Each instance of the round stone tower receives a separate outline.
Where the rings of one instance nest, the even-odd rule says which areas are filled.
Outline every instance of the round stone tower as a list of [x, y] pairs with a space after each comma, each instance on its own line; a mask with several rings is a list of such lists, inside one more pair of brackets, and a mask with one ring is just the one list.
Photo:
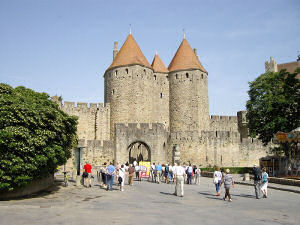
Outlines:
[[151, 65], [154, 71], [153, 76], [153, 98], [152, 102], [153, 110], [152, 109], [153, 117], [153, 122], [156, 123], [160, 123], [164, 124], [168, 131], [169, 129], [169, 91], [168, 70], [161, 59], [157, 53], [156, 53]]
[[209, 110], [208, 93], [207, 76], [208, 74], [200, 62], [196, 54], [188, 43], [184, 38], [168, 68], [169, 72], [170, 103], [170, 129], [171, 133], [175, 132], [196, 131], [209, 130]]
[[[130, 33], [119, 52], [114, 53], [114, 59], [112, 63], [106, 71], [104, 75], [105, 81], [105, 103], [110, 103], [111, 110], [110, 111], [110, 122], [111, 138], [114, 138], [115, 124], [118, 123], [148, 123], [152, 122], [152, 107], [151, 103], [152, 97], [153, 70], [145, 57], [139, 47], [132, 35]], [[114, 51], [116, 51], [116, 46]]]

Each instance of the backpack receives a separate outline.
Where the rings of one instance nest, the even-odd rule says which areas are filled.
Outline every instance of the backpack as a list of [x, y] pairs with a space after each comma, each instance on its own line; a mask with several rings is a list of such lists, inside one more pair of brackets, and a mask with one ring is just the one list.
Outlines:
[[264, 173], [262, 181], [263, 183], [268, 182], [267, 173]]
[[254, 180], [256, 180], [260, 181], [262, 178], [262, 174], [260, 169], [255, 169], [254, 172]]

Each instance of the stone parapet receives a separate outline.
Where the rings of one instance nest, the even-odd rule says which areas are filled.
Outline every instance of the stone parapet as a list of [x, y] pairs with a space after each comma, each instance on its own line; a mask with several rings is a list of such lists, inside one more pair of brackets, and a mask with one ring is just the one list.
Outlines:
[[54, 177], [52, 173], [51, 175], [47, 176], [47, 177], [36, 180], [31, 181], [28, 185], [22, 188], [17, 188], [13, 191], [4, 192], [0, 192], [0, 200], [5, 200], [9, 199], [18, 198], [33, 194], [46, 189], [54, 183]]

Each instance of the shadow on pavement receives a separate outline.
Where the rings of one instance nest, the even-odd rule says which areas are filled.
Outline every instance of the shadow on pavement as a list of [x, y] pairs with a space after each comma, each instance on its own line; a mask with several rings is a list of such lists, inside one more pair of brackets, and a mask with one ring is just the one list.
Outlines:
[[212, 194], [208, 192], [197, 192], [200, 194], [205, 196], [206, 198], [211, 199], [219, 200], [223, 200], [222, 197], [218, 196], [217, 196], [214, 194]]
[[168, 195], [175, 195], [173, 193], [161, 192], [160, 191], [161, 194]]
[[241, 194], [232, 194], [230, 195], [240, 197], [251, 198], [257, 198], [253, 195]]

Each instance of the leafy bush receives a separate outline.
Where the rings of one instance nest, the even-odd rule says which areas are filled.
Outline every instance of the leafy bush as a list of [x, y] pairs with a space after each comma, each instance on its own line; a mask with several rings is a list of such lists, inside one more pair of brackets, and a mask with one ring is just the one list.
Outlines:
[[[237, 174], [252, 173], [252, 169], [254, 168], [248, 167], [223, 167], [220, 169], [224, 169], [224, 172], [227, 168], [230, 169], [230, 173], [233, 174]], [[215, 167], [211, 167], [207, 168], [201, 168], [201, 171], [213, 172], [215, 171]]]
[[49, 94], [43, 93], [39, 93], [27, 88], [21, 86], [14, 89], [10, 86], [6, 84], [0, 84], [0, 190], [3, 191], [13, 190], [14, 188], [24, 186], [34, 179], [44, 177], [55, 172], [58, 165], [64, 164], [71, 155], [71, 149], [77, 145], [77, 137], [76, 133], [77, 127], [77, 118], [69, 115], [60, 110], [58, 105], [50, 100]]

